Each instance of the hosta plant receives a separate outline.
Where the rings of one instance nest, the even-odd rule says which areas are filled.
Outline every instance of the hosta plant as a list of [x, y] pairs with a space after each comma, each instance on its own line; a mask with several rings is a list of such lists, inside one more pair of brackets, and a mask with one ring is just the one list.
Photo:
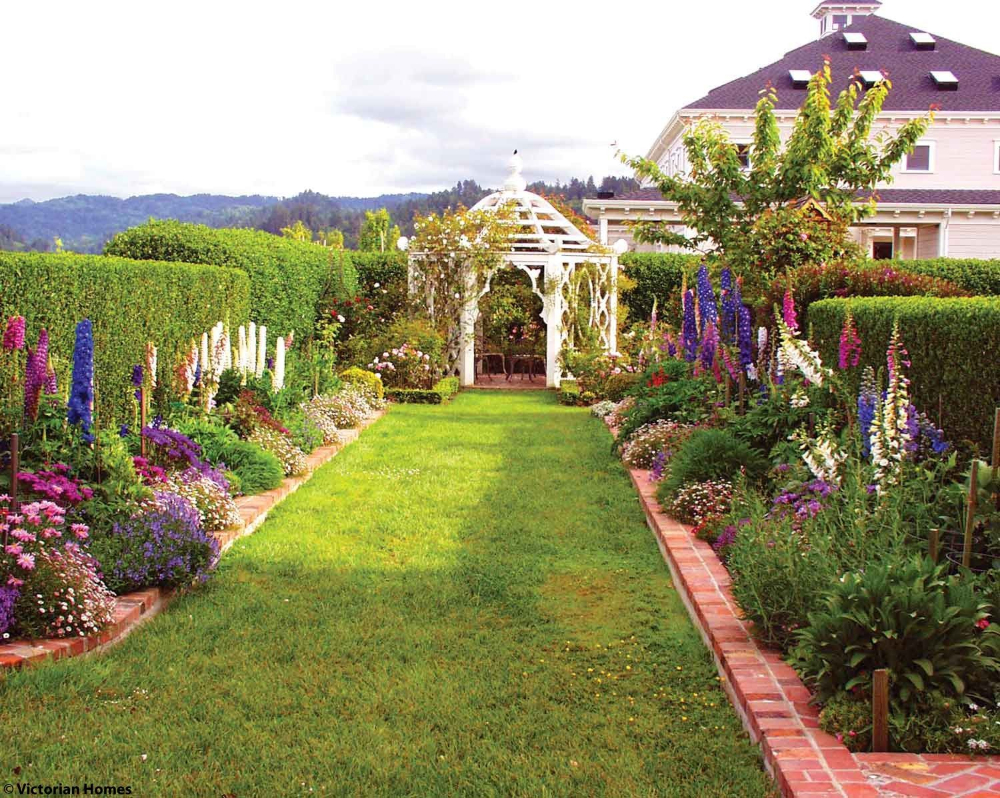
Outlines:
[[989, 619], [990, 606], [967, 579], [948, 576], [946, 567], [926, 559], [912, 558], [902, 562], [891, 558], [870, 565], [862, 572], [848, 572], [830, 588], [822, 607], [809, 615], [809, 625], [797, 631], [793, 660], [803, 679], [815, 689], [818, 700], [825, 701], [845, 690], [870, 691], [873, 670], [889, 669], [893, 711], [902, 711], [933, 698], [986, 701], [981, 688], [1000, 677], [1000, 631]]

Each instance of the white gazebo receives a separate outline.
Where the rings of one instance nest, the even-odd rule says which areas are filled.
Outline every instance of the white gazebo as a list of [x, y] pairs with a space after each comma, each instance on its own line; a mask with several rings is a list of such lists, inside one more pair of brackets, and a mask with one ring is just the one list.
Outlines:
[[[599, 245], [587, 237], [546, 199], [526, 190], [526, 182], [522, 175], [522, 160], [516, 151], [508, 163], [508, 174], [502, 189], [487, 196], [473, 207], [474, 212], [504, 207], [513, 209], [516, 227], [510, 251], [502, 254], [505, 266], [520, 269], [528, 275], [533, 290], [543, 303], [541, 317], [546, 325], [546, 381], [548, 387], [558, 387], [563, 376], [558, 356], [563, 348], [573, 346], [571, 313], [575, 310], [581, 296], [589, 296], [589, 327], [597, 332], [601, 345], [609, 352], [617, 352], [617, 288], [618, 256], [628, 248], [622, 240], [612, 248]], [[488, 275], [484, 288], [465, 300], [460, 322], [461, 329], [458, 371], [462, 385], [474, 385], [476, 374], [475, 327], [479, 314], [479, 300], [489, 292], [492, 275]]]

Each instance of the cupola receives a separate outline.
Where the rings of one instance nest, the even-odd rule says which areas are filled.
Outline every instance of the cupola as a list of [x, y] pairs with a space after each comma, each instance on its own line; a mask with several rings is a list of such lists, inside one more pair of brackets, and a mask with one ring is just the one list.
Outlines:
[[820, 37], [828, 36], [849, 26], [862, 18], [876, 13], [882, 5], [881, 0], [870, 0], [855, 2], [836, 2], [829, 0], [819, 4], [812, 13], [813, 17], [820, 21]]

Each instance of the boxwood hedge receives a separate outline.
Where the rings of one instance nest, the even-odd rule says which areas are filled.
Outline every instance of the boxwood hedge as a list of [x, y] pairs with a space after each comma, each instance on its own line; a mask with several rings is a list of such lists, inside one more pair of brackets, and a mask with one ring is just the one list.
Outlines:
[[34, 342], [41, 327], [49, 331], [51, 356], [61, 387], [68, 384], [77, 321], [89, 317], [94, 327], [95, 370], [98, 383], [100, 422], [105, 425], [132, 419], [131, 378], [133, 364], [144, 362], [145, 344], [151, 341], [158, 346], [158, 370], [162, 378], [173, 366], [176, 356], [216, 322], [228, 319], [233, 327], [248, 320], [250, 287], [247, 276], [238, 270], [199, 265], [127, 260], [123, 258], [86, 255], [0, 252], [0, 312], [4, 319], [13, 315], [25, 315], [29, 342]]
[[976, 295], [985, 296], [1000, 296], [1000, 260], [985, 260], [940, 258], [942, 259], [902, 261], [898, 262], [898, 267], [909, 272], [945, 279]]
[[[885, 353], [895, 320], [899, 319], [902, 338], [910, 354], [911, 366], [908, 370], [914, 404], [937, 421], [940, 412], [945, 432], [952, 441], [977, 443], [984, 452], [989, 451], [995, 409], [1000, 402], [1000, 298], [984, 297], [957, 299], [914, 297], [825, 299], [810, 306], [810, 322], [813, 336], [825, 363], [837, 363], [840, 335], [848, 305], [856, 321], [863, 347], [861, 367], [871, 364], [876, 370], [885, 368]], [[861, 371], [858, 367], [851, 376], [856, 386]]]
[[246, 272], [250, 280], [250, 296], [253, 320], [268, 327], [272, 335], [285, 335], [292, 330], [300, 340], [312, 337], [320, 299], [328, 294], [341, 298], [353, 296], [357, 289], [356, 275], [348, 253], [334, 251], [319, 245], [296, 241], [251, 229], [215, 229], [202, 225], [170, 221], [152, 221], [117, 234], [106, 246], [106, 254], [145, 260], [160, 260], [234, 267]]

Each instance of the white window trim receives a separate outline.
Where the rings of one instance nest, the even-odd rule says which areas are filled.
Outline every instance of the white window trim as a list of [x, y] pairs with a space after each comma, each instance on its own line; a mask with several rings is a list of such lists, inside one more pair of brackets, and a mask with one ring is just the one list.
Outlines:
[[921, 146], [929, 146], [929, 167], [927, 170], [911, 169], [907, 169], [907, 161], [909, 154], [904, 157], [902, 172], [906, 174], [935, 174], [937, 163], [936, 150], [937, 140], [921, 140], [915, 143], [915, 148]]
[[1000, 175], [1000, 139], [994, 140], [993, 163], [993, 174]]

